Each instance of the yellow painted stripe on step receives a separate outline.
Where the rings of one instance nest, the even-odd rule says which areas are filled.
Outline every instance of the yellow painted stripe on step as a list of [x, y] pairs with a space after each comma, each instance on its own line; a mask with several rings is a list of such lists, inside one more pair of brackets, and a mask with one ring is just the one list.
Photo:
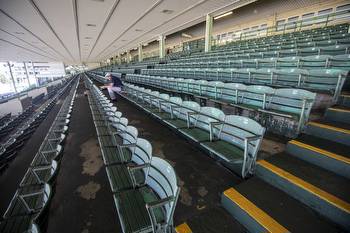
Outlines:
[[225, 191], [224, 190], [224, 195], [237, 205], [243, 210], [251, 217], [263, 227], [270, 233], [285, 233], [289, 232], [288, 230], [281, 225], [275, 220], [262, 210], [246, 198], [233, 188], [230, 188]]
[[175, 228], [176, 233], [193, 233], [191, 229], [187, 223], [185, 222], [179, 225]]
[[350, 204], [327, 192], [303, 180], [284, 170], [264, 160], [261, 160], [257, 162], [261, 166], [267, 169], [286, 180], [295, 185], [317, 196], [323, 200], [344, 211], [348, 213], [350, 213]]
[[350, 158], [348, 158], [344, 156], [336, 154], [326, 150], [321, 149], [317, 147], [311, 146], [313, 145], [306, 144], [296, 140], [292, 140], [288, 142], [291, 144], [293, 144], [306, 149], [316, 152], [334, 159], [345, 163], [350, 164]]
[[347, 109], [335, 108], [331, 107], [333, 108], [327, 108], [330, 110], [340, 112], [350, 113], [350, 108], [349, 110]]
[[330, 125], [314, 122], [310, 122], [307, 124], [311, 125], [316, 126], [318, 127], [327, 129], [343, 133], [348, 134], [350, 134], [350, 130], [336, 127]]
[[350, 94], [341, 94], [341, 97], [350, 97]]

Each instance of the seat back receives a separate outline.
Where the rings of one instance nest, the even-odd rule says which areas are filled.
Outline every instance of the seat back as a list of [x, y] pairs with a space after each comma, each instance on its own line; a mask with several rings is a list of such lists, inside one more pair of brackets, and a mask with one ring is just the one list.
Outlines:
[[164, 206], [165, 211], [166, 223], [172, 223], [173, 215], [177, 201], [180, 189], [178, 185], [177, 180], [176, 174], [174, 168], [166, 161], [162, 159], [157, 157], [153, 157], [152, 160], [150, 169], [149, 174], [146, 179], [146, 184], [151, 187], [154, 192], [156, 192], [160, 199], [171, 198]]
[[274, 93], [274, 89], [270, 87], [266, 86], [252, 85], [251, 86], [247, 86], [246, 90], [243, 94], [241, 102], [242, 104], [254, 106], [264, 109], [265, 109], [266, 103], [271, 95]]
[[285, 88], [280, 89], [276, 89], [275, 93], [268, 104], [268, 108], [288, 113], [296, 114], [300, 117], [303, 113], [303, 119], [307, 120], [311, 110], [313, 104], [317, 94], [306, 90], [299, 89]]
[[200, 106], [197, 102], [191, 101], [183, 101], [181, 107], [174, 110], [174, 115], [178, 118], [183, 120], [187, 120], [187, 113], [190, 112], [199, 112], [200, 110]]
[[239, 96], [246, 90], [246, 85], [238, 83], [225, 83], [224, 87], [222, 87], [221, 94], [220, 98], [227, 101], [237, 104], [239, 100]]
[[[152, 146], [148, 140], [141, 138], [137, 138], [136, 145], [136, 146], [133, 152], [131, 160], [136, 164], [140, 165], [143, 164], [148, 164], [151, 162], [152, 158]], [[144, 173], [147, 174], [148, 172], [149, 171], [145, 170], [147, 168], [144, 168]]]
[[195, 117], [195, 124], [194, 122], [195, 127], [203, 129], [209, 132], [210, 130], [210, 122], [224, 121], [225, 117], [225, 115], [220, 109], [212, 107], [201, 107], [199, 114], [198, 113]]
[[[264, 135], [265, 129], [257, 122], [247, 117], [235, 115], [226, 115], [223, 125], [214, 127], [217, 129], [214, 133], [216, 137], [229, 143], [233, 144], [238, 147], [244, 150], [245, 146], [244, 141], [245, 138], [260, 135], [260, 136]], [[250, 142], [248, 145], [248, 153], [251, 155], [255, 155], [260, 144], [262, 139], [261, 139]]]

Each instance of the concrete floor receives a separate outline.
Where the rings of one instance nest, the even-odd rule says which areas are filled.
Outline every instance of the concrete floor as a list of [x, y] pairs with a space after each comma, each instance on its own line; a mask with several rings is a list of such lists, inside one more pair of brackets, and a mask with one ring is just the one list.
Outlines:
[[62, 232], [69, 233], [83, 233], [102, 232], [106, 233], [113, 232], [121, 232], [120, 226], [106, 174], [103, 164], [102, 157], [98, 144], [95, 128], [89, 106], [87, 97], [83, 94], [85, 89], [82, 81], [78, 88], [74, 107], [73, 108], [69, 131], [66, 142], [64, 146], [64, 152], [59, 173], [56, 182], [56, 191], [49, 208], [49, 214], [47, 228], [47, 232], [58, 233]]
[[178, 176], [179, 183], [181, 187], [180, 197], [175, 211], [174, 218], [175, 226], [186, 221], [195, 232], [242, 232], [243, 228], [224, 210], [220, 203], [221, 193], [228, 188], [238, 184], [243, 180], [219, 164], [185, 139], [171, 130], [160, 122], [136, 107], [135, 105], [120, 97], [116, 105], [123, 115], [129, 119], [129, 125], [135, 126], [139, 131], [139, 136], [150, 141], [153, 147], [154, 155], [166, 159], [173, 165]]
[[2, 217], [8, 206], [15, 192], [23, 177], [39, 148], [42, 142], [46, 135], [48, 130], [56, 116], [62, 104], [61, 100], [65, 98], [68, 93], [68, 92], [61, 96], [42, 123], [39, 126], [29, 139], [17, 154], [14, 160], [10, 161], [9, 165], [5, 171], [0, 175], [0, 188], [1, 192], [0, 199], [0, 216]]

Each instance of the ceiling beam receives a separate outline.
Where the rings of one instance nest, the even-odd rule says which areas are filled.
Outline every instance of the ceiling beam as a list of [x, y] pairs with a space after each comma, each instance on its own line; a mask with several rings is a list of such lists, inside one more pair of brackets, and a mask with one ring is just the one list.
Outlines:
[[126, 29], [114, 40], [107, 46], [98, 54], [97, 53], [96, 58], [98, 57], [111, 46], [119, 39], [128, 31], [141, 20], [163, 1], [164, 0], [159, 0], [154, 4], [150, 7], [150, 8], [146, 10], [144, 14], [143, 14], [136, 20]]
[[6, 16], [13, 21], [22, 28], [36, 38], [44, 44], [50, 48], [54, 51], [60, 56], [65, 59], [65, 56], [63, 55], [58, 51], [50, 45], [48, 44], [42, 39], [38, 36], [32, 32], [27, 28], [16, 20], [16, 19], [11, 16], [6, 12], [4, 10], [0, 9], [1, 14], [2, 13]]
[[76, 60], [72, 55], [70, 51], [68, 50], [66, 46], [58, 35], [56, 31], [54, 30], [52, 26], [44, 15], [41, 11], [38, 6], [34, 1], [35, 0], [28, 0], [31, 4], [32, 6], [37, 12], [40, 16], [41, 18], [58, 40], [61, 44], [72, 59], [72, 61], [76, 61]]
[[114, 13], [120, 1], [121, 0], [115, 0], [115, 1], [105, 21], [102, 28], [101, 29], [94, 43], [86, 60], [88, 60], [89, 59], [91, 54], [95, 48], [102, 34], [110, 20], [110, 19]]
[[0, 37], [0, 41], [10, 44], [14, 46], [30, 52], [33, 53], [37, 54], [37, 55], [51, 59], [52, 59], [52, 58], [45, 55], [39, 53], [35, 51], [24, 47], [16, 44], [14, 43], [1, 38]]
[[39, 47], [36, 46], [31, 44], [28, 42], [24, 40], [9, 32], [5, 30], [0, 28], [0, 32], [1, 31], [9, 35], [14, 37], [24, 43], [35, 48], [36, 49], [41, 51], [45, 53], [50, 56], [56, 56], [52, 54], [51, 54], [44, 50]]
[[[190, 6], [185, 9], [167, 20], [153, 28], [144, 33], [136, 38], [130, 42], [124, 45], [119, 47], [112, 52], [105, 56], [103, 57], [109, 57], [107, 56], [123, 48], [136, 40], [153, 31], [169, 22], [178, 17], [182, 15], [204, 3], [208, 1], [209, 0], [202, 0]], [[167, 34], [163, 33], [161, 34], [165, 35]]]
[[78, 11], [78, 4], [77, 0], [72, 0], [72, 6], [73, 10], [74, 20], [76, 31], [77, 40], [78, 44], [79, 58], [80, 63], [81, 61], [81, 52], [80, 35], [79, 28]]

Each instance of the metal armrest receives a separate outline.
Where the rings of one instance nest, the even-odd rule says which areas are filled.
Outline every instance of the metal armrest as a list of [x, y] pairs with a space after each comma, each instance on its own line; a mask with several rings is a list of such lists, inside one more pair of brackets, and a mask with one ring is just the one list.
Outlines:
[[254, 136], [246, 137], [245, 140], [249, 141], [247, 142], [254, 141], [258, 140], [262, 138], [262, 135], [258, 135]]
[[174, 201], [175, 199], [175, 197], [174, 196], [171, 196], [167, 197], [163, 199], [151, 202], [146, 204], [146, 208], [149, 209], [153, 209], [159, 207], [160, 207], [169, 203], [170, 202]]
[[190, 120], [191, 116], [195, 115], [199, 115], [199, 113], [195, 112], [188, 112], [186, 113], [187, 117], [187, 127], [190, 128]]
[[131, 143], [129, 144], [125, 144], [117, 145], [118, 147], [125, 148], [132, 148], [137, 147], [137, 144], [135, 143]]
[[210, 130], [210, 141], [213, 141], [214, 139], [213, 128], [214, 128], [213, 126], [217, 125], [221, 125], [225, 123], [220, 121], [219, 121], [215, 121], [213, 122], [209, 122]]
[[145, 164], [136, 165], [132, 164], [127, 165], [127, 169], [131, 171], [139, 169], [147, 168], [147, 167], [151, 165], [149, 163], [145, 163]]

